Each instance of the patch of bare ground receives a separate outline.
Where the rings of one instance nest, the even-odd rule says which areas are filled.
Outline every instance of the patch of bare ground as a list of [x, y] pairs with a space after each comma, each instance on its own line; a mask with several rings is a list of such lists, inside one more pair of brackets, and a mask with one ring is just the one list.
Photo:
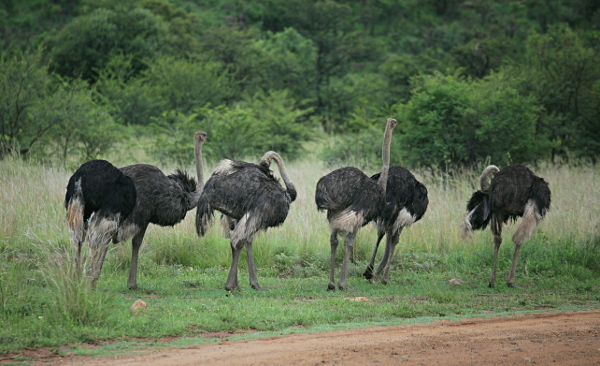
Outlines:
[[175, 365], [179, 366], [196, 365], [358, 365], [372, 364], [433, 365], [600, 365], [600, 309], [586, 311], [568, 312], [548, 312], [505, 317], [479, 318], [457, 321], [442, 321], [434, 323], [381, 327], [307, 334], [298, 334], [251, 340], [222, 341], [179, 349], [158, 350], [116, 357], [52, 356], [42, 351], [31, 350], [21, 355], [34, 360], [33, 365], [79, 365], [94, 366], [101, 365], [152, 366]]

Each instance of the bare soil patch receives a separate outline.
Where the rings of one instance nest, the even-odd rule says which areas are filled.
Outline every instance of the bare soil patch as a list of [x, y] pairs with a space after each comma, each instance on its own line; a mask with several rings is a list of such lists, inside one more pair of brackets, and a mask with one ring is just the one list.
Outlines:
[[[572, 312], [548, 312], [507, 317], [481, 318], [458, 321], [443, 321], [427, 324], [420, 324], [283, 336], [252, 340], [223, 341], [180, 349], [161, 350], [114, 357], [96, 357], [72, 356], [45, 358], [41, 353], [34, 365], [81, 365], [92, 366], [101, 365], [152, 366], [175, 365], [179, 366], [196, 365], [353, 365], [381, 364], [388, 365], [521, 365], [526, 364], [549, 365], [600, 365], [600, 310]], [[26, 356], [34, 356], [34, 350]]]

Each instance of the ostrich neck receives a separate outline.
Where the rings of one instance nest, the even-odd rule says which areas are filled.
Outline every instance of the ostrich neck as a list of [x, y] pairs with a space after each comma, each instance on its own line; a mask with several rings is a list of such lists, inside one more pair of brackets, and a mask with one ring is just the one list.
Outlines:
[[392, 132], [393, 130], [389, 124], [386, 127], [382, 149], [382, 157], [383, 165], [381, 173], [379, 178], [378, 183], [385, 193], [386, 189], [389, 171], [390, 157], [390, 148], [392, 136]]
[[196, 140], [195, 143], [195, 160], [197, 175], [198, 182], [197, 183], [197, 190], [198, 192], [202, 192], [204, 185], [203, 174], [203, 170], [202, 147], [202, 141]]
[[491, 166], [486, 167], [482, 173], [480, 177], [480, 183], [481, 191], [484, 192], [490, 189], [490, 184], [487, 177], [491, 172], [497, 173], [500, 169], [493, 165], [489, 165]]
[[271, 151], [265, 154], [261, 161], [267, 161], [272, 159], [275, 160], [279, 170], [279, 172], [283, 180], [287, 190], [291, 197], [295, 198], [296, 194], [295, 187], [288, 174], [282, 159], [277, 153]]

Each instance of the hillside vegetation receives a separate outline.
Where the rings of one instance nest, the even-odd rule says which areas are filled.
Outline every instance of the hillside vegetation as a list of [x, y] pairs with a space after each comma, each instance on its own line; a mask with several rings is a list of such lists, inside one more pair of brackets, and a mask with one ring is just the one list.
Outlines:
[[600, 151], [600, 3], [592, 0], [517, 1], [401, 0], [396, 1], [270, 0], [255, 1], [117, 0], [8, 0], [0, 3], [0, 159], [13, 154], [74, 167], [86, 160], [102, 156], [145, 135], [154, 140], [145, 147], [148, 155], [164, 163], [185, 163], [193, 160], [191, 134], [198, 129], [206, 129], [212, 141], [208, 155], [214, 158], [255, 156], [273, 148], [289, 160], [307, 155], [304, 143], [332, 133], [336, 142], [316, 145], [318, 157], [334, 164], [351, 161], [367, 167], [379, 162], [377, 145], [387, 116], [399, 120], [391, 164], [449, 170], [490, 160], [499, 165], [574, 158], [595, 159]]

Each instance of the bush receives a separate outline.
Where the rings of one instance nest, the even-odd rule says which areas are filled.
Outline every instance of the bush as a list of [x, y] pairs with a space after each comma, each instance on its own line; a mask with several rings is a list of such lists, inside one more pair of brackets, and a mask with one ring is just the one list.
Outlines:
[[197, 108], [191, 115], [175, 112], [164, 113], [154, 126], [155, 130], [159, 133], [150, 153], [162, 162], [174, 161], [180, 164], [190, 163], [193, 159], [193, 135], [195, 131], [202, 130], [208, 133], [209, 141], [202, 147], [207, 159], [215, 161], [224, 158], [238, 159], [254, 156], [262, 156], [266, 151], [273, 150], [290, 159], [299, 157], [302, 152], [302, 144], [311, 138], [312, 122], [306, 118], [311, 109], [303, 108], [301, 104], [288, 97], [287, 91], [268, 94], [258, 93], [231, 107], [222, 106]]
[[0, 158], [12, 153], [21, 154], [47, 160], [58, 158], [65, 161], [74, 154], [76, 161], [92, 159], [106, 151], [118, 140], [120, 134], [113, 121], [106, 111], [96, 104], [93, 97], [93, 90], [82, 79], [66, 80], [48, 72], [48, 67], [41, 59], [40, 50], [16, 55], [4, 55], [0, 60], [0, 98], [3, 102], [0, 106]]
[[537, 123], [540, 110], [534, 98], [522, 95], [508, 83], [502, 81], [507, 75], [499, 73], [477, 82], [453, 76], [445, 76], [438, 73], [431, 76], [423, 76], [413, 79], [415, 85], [412, 98], [407, 104], [398, 105], [401, 137], [402, 154], [409, 167], [421, 166], [432, 168], [452, 169], [456, 166], [465, 165], [469, 166], [490, 158], [494, 165], [507, 165], [513, 162], [532, 162], [544, 156], [548, 151], [550, 144], [546, 136], [537, 132]]

